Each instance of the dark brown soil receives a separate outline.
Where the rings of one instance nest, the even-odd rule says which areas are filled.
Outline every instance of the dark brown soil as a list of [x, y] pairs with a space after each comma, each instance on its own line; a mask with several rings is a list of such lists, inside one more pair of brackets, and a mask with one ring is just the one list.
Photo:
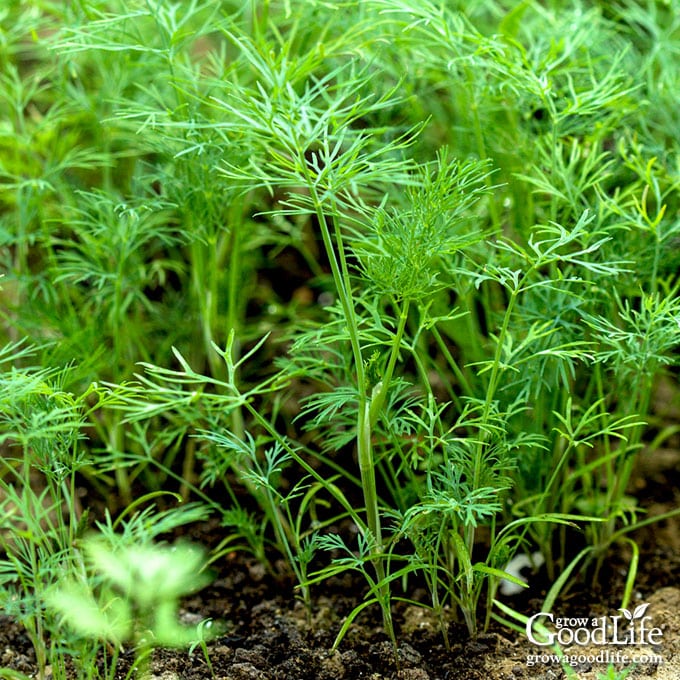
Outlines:
[[[518, 680], [527, 678], [552, 679], [570, 677], [558, 662], [545, 659], [529, 666], [531, 656], [547, 652], [530, 643], [525, 635], [493, 623], [489, 631], [470, 641], [464, 626], [452, 620], [449, 627], [450, 649], [445, 648], [439, 628], [426, 608], [396, 603], [393, 611], [399, 639], [399, 663], [381, 626], [378, 610], [368, 609], [361, 614], [337, 650], [331, 648], [344, 619], [362, 598], [364, 585], [348, 576], [317, 587], [313, 594], [313, 609], [310, 621], [292, 586], [268, 576], [259, 565], [234, 552], [218, 566], [219, 575], [212, 585], [184, 603], [180, 616], [189, 625], [208, 617], [224, 626], [223, 632], [208, 645], [210, 667], [200, 647], [192, 652], [157, 650], [152, 661], [153, 676], [165, 680], [212, 678], [223, 680], [325, 680], [365, 678], [399, 680]], [[648, 601], [653, 624], [663, 630], [663, 644], [639, 651], [656, 655], [660, 660], [638, 664], [627, 678], [680, 679], [680, 519], [676, 518], [643, 528], [633, 535], [642, 552], [632, 607]], [[630, 555], [613, 552], [606, 562], [598, 585], [578, 584], [552, 609], [566, 616], [599, 616], [616, 614], [621, 602]], [[677, 507], [680, 496], [679, 452], [666, 450], [645, 458], [635, 488], [649, 516]], [[0, 617], [0, 666], [30, 675], [36, 671], [31, 647], [23, 630], [7, 617]], [[538, 576], [528, 594], [507, 603], [527, 615], [539, 612], [549, 583]], [[575, 661], [572, 677], [587, 680], [607, 678], [607, 664]], [[117, 677], [123, 679], [134, 654], [124, 653]], [[562, 651], [573, 655], [601, 652], [576, 646]], [[205, 543], [214, 541], [214, 526], [205, 525]], [[191, 538], [201, 541], [201, 533]]]
[[[361, 585], [348, 579], [332, 582], [315, 593], [311, 622], [291, 588], [264, 576], [259, 566], [235, 556], [212, 585], [185, 603], [180, 616], [188, 625], [208, 616], [226, 626], [223, 633], [207, 645], [212, 673], [202, 652], [156, 651], [152, 666], [154, 676], [165, 680], [211, 678], [226, 680], [327, 680], [359, 678], [417, 680], [503, 680], [568, 677], [558, 662], [526, 664], [531, 655], [541, 652], [521, 634], [496, 625], [475, 640], [468, 639], [465, 627], [452, 621], [450, 628], [451, 649], [446, 649], [436, 623], [425, 608], [413, 606], [395, 606], [395, 617], [400, 641], [398, 665], [391, 646], [380, 625], [377, 611], [368, 611], [358, 619], [336, 652], [332, 648], [335, 635], [361, 594]], [[663, 644], [653, 652], [663, 657], [663, 664], [641, 664], [628, 677], [650, 677], [667, 680], [680, 678], [680, 552], [680, 523], [666, 522], [637, 536], [642, 546], [641, 570], [635, 594], [636, 603], [649, 602], [654, 625], [663, 628]], [[554, 608], [569, 615], [614, 613], [619, 606], [627, 566], [622, 556], [613, 556], [603, 575], [606, 588], [577, 587], [567, 600]], [[0, 665], [28, 674], [35, 673], [33, 652], [22, 630], [7, 618], [0, 619]], [[584, 663], [575, 667], [576, 678], [594, 679], [606, 671], [606, 665]], [[534, 586], [533, 597], [523, 599], [521, 608], [528, 614], [539, 612], [544, 592]], [[132, 661], [132, 652], [125, 653], [118, 677], [124, 678], [125, 666]], [[584, 653], [582, 648], [564, 651]]]

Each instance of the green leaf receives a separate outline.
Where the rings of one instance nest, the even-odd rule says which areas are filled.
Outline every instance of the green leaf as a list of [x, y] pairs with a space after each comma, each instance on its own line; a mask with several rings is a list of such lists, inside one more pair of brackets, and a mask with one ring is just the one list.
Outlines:
[[86, 585], [73, 582], [60, 585], [46, 594], [46, 605], [61, 615], [61, 620], [82, 637], [108, 640], [117, 644], [133, 638], [133, 614], [129, 603], [119, 595], [109, 594], [101, 602], [96, 600]]

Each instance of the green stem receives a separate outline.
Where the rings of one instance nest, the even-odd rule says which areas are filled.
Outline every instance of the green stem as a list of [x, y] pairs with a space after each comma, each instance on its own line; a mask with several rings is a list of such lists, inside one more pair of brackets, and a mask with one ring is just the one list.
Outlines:
[[[465, 394], [472, 397], [474, 393], [472, 388], [465, 375], [450, 352], [439, 331], [436, 325], [432, 325], [431, 332], [449, 366], [453, 372], [460, 386]], [[478, 335], [474, 337], [480, 337]]]
[[369, 425], [371, 429], [375, 426], [387, 396], [401, 346], [408, 317], [409, 301], [406, 300], [400, 313], [397, 330], [393, 341], [387, 366], [381, 381], [376, 387], [377, 391], [371, 398], [369, 413]]
[[[270, 0], [265, 0], [262, 2], [258, 2], [255, 0], [251, 0], [251, 29], [254, 36], [261, 40], [264, 37], [269, 20], [269, 14]], [[261, 11], [261, 16], [258, 16], [258, 7]]]
[[[530, 273], [527, 272], [512, 291], [506, 308], [501, 329], [498, 335], [493, 361], [481, 418], [481, 424], [483, 428], [488, 422], [498, 385], [501, 368], [501, 363], [504, 340], [507, 334], [516, 301], [524, 283]], [[472, 481], [472, 489], [479, 488], [482, 473], [484, 448], [486, 444], [486, 434], [482, 432], [479, 437], [479, 442], [476, 448], [474, 459]], [[465, 527], [465, 544], [469, 554], [472, 554], [475, 541], [476, 527], [472, 524]]]
[[[479, 113], [479, 108], [474, 93], [471, 98], [472, 103], [471, 107], [474, 136], [479, 159], [483, 161], [488, 158], [484, 137], [483, 129]], [[489, 196], [489, 211], [494, 233], [501, 234], [501, 224], [499, 212], [496, 200], [494, 193], [490, 191]], [[487, 173], [484, 179], [487, 188], [491, 190], [493, 186], [490, 175]]]
[[[109, 321], [113, 347], [113, 364], [112, 368], [113, 378], [117, 383], [121, 378], [121, 348], [124, 344], [124, 340], [121, 336], [121, 331], [126, 327], [126, 321], [122, 308], [123, 291], [122, 286], [124, 267], [127, 257], [127, 252], [119, 253], [119, 258], [114, 291], [113, 306], [110, 314]], [[113, 457], [117, 457], [118, 453], [124, 450], [124, 432], [122, 426], [122, 417], [120, 413], [114, 413], [110, 422], [108, 444]], [[132, 492], [130, 480], [127, 469], [117, 465], [114, 472], [118, 491], [121, 497], [121, 502], [127, 506], [132, 500]]]
[[[372, 543], [373, 563], [379, 585], [379, 590], [383, 621], [386, 631], [393, 643], [395, 639], [389, 603], [389, 585], [385, 585], [385, 571], [382, 559], [382, 535], [375, 474], [375, 466], [371, 444], [372, 422], [371, 403], [367, 397], [364, 368], [357, 321], [351, 289], [351, 283], [344, 250], [344, 242], [337, 215], [337, 209], [333, 209], [333, 229], [335, 240], [334, 245], [325, 211], [315, 183], [303, 156], [300, 161], [319, 225], [324, 245], [347, 327], [356, 372], [358, 403], [357, 432], [357, 449], [368, 532]], [[390, 361], [393, 370], [398, 344], [397, 349], [393, 348], [393, 356]], [[403, 333], [404, 320], [399, 323]], [[381, 400], [387, 392], [386, 386]]]
[[[240, 357], [240, 344], [237, 331], [241, 320], [239, 300], [239, 293], [242, 283], [242, 267], [241, 236], [236, 211], [232, 210], [230, 223], [231, 227], [229, 256], [229, 270], [227, 308], [227, 334], [234, 330], [234, 342], [232, 348], [233, 355], [232, 360], [236, 365]], [[232, 430], [239, 438], [243, 438], [245, 430], [242, 411], [240, 407], [236, 407], [231, 414]], [[238, 381], [238, 373], [233, 379]], [[216, 266], [221, 269], [219, 261]]]
[[[642, 426], [637, 426], [627, 443], [623, 463], [618, 469], [606, 504], [609, 509], [620, 507], [631, 478], [636, 458], [635, 451], [640, 443], [642, 436]], [[631, 409], [631, 413], [637, 413], [640, 417], [648, 413], [651, 396], [651, 379], [647, 378], [642, 387], [638, 387], [637, 409]], [[615, 530], [615, 517], [607, 523], [607, 543], [611, 540]], [[644, 376], [639, 380], [643, 381]]]
[[[495, 351], [481, 419], [482, 424], [487, 424], [494, 399], [498, 386], [501, 367], [501, 361], [504, 341], [507, 334], [510, 322], [521, 286], [522, 281], [512, 292], [504, 315], [502, 326], [497, 339]], [[473, 488], [477, 488], [479, 484], [482, 470], [482, 449], [485, 443], [483, 437], [480, 437], [480, 441], [475, 459], [472, 482]]]

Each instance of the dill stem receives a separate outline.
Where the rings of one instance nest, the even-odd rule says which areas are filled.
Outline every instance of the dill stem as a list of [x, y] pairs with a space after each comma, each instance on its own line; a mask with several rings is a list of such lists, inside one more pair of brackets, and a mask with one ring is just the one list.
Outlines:
[[406, 300], [399, 316], [398, 328], [396, 332], [385, 372], [379, 384], [377, 393], [371, 397], [369, 413], [369, 426], [372, 430], [376, 423], [387, 396], [399, 353], [408, 317], [409, 301]]
[[[309, 169], [302, 158], [302, 164], [318, 222], [348, 330], [356, 370], [358, 402], [357, 439], [357, 451], [362, 489], [364, 499], [367, 525], [377, 580], [384, 626], [388, 635], [395, 645], [395, 638], [389, 603], [389, 586], [385, 584], [385, 571], [382, 559], [382, 535], [376, 483], [375, 468], [371, 442], [372, 425], [371, 412], [371, 402], [367, 397], [363, 359], [347, 264], [344, 252], [344, 244], [338, 220], [334, 216], [333, 229], [336, 241], [335, 247], [327, 217]], [[396, 344], [397, 350], [393, 347], [392, 369], [400, 341]], [[402, 336], [405, 323], [404, 318], [400, 324]]]
[[[236, 331], [240, 321], [238, 310], [238, 295], [242, 274], [241, 241], [240, 226], [236, 219], [236, 210], [232, 210], [230, 223], [231, 231], [229, 241], [229, 272], [227, 302], [227, 333], [234, 332], [234, 342], [232, 348], [232, 359], [235, 365], [237, 364], [240, 357], [240, 350], [241, 344]], [[241, 439], [244, 435], [244, 422], [241, 408], [237, 406], [231, 413], [232, 427], [233, 432]], [[234, 379], [238, 380], [238, 370], [236, 366]]]

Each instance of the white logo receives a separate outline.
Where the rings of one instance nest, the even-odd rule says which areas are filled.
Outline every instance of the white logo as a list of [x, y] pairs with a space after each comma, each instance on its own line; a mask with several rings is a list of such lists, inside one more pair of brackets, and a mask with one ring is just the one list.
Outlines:
[[[652, 625], [652, 617], [645, 614], [650, 603], [645, 603], [636, 607], [632, 612], [625, 608], [619, 609], [621, 615], [594, 617], [558, 617], [548, 612], [539, 612], [528, 619], [526, 626], [526, 633], [529, 640], [534, 644], [542, 647], [557, 644], [567, 646], [574, 644], [579, 645], [656, 645], [660, 643], [663, 633], [661, 629]], [[547, 630], [544, 625], [551, 622], [555, 630]]]

